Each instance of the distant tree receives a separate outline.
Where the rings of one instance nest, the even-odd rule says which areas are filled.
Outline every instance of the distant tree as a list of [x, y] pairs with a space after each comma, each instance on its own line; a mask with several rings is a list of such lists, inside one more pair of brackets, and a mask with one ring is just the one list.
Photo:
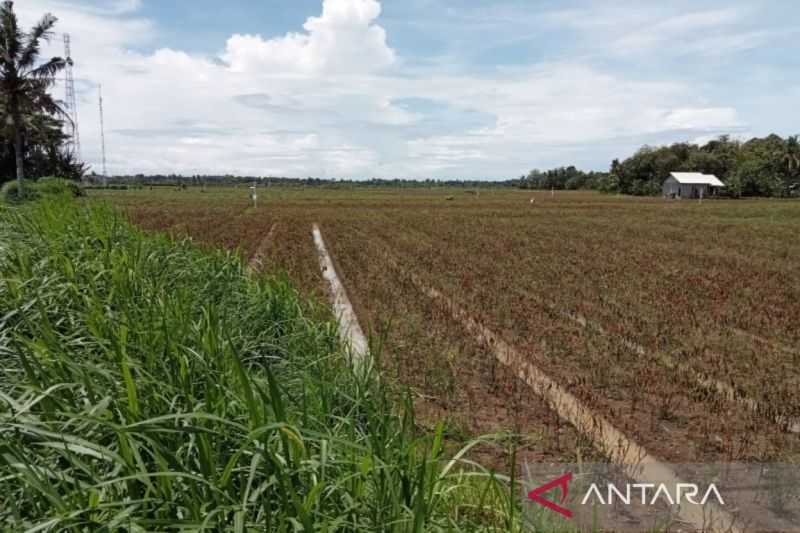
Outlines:
[[785, 150], [782, 156], [783, 161], [786, 163], [788, 171], [792, 173], [800, 171], [800, 143], [797, 135], [788, 137], [785, 143]]
[[788, 137], [785, 143], [785, 151], [782, 156], [782, 160], [785, 164], [785, 189], [784, 193], [789, 196], [797, 196], [800, 192], [800, 142], [797, 135]]
[[24, 168], [24, 151], [25, 135], [31, 136], [37, 129], [37, 118], [43, 114], [54, 116], [67, 116], [58, 102], [46, 92], [53, 85], [56, 75], [68, 65], [65, 59], [56, 57], [40, 64], [39, 59], [41, 42], [49, 40], [57, 20], [55, 16], [47, 14], [26, 34], [20, 30], [12, 1], [7, 0], [0, 4], [0, 110], [3, 119], [2, 124], [5, 134], [13, 140], [16, 174], [20, 194], [23, 190], [25, 173]]
[[682, 170], [716, 175], [717, 177], [724, 178], [727, 173], [727, 169], [724, 163], [715, 153], [701, 150], [693, 150], [689, 156], [683, 163], [673, 167]]
[[736, 180], [740, 185], [741, 189], [741, 194], [745, 196], [780, 196], [782, 192], [783, 186], [782, 180], [778, 177], [774, 171], [772, 162], [768, 159], [752, 158], [742, 162], [739, 166], [735, 174]]
[[738, 140], [734, 140], [727, 136], [721, 136], [716, 140], [712, 140], [700, 148], [702, 152], [711, 154], [713, 157], [713, 168], [706, 172], [715, 175], [724, 181], [729, 180], [735, 172], [737, 167], [737, 161], [741, 148], [741, 144]]

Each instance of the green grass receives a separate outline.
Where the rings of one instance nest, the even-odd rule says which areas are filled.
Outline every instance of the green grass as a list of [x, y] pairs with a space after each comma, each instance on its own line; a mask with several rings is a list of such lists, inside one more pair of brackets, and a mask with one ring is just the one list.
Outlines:
[[286, 282], [274, 277], [251, 278], [237, 257], [138, 231], [108, 207], [52, 199], [17, 208], [0, 208], [0, 528], [4, 530], [133, 531], [436, 531], [513, 530], [519, 528], [517, 502], [506, 480], [493, 476], [465, 460], [461, 452], [450, 460], [444, 456], [441, 429], [433, 435], [418, 434], [409, 401], [399, 403], [390, 389], [373, 375], [357, 376], [348, 368], [332, 324], [310, 320], [306, 305]]

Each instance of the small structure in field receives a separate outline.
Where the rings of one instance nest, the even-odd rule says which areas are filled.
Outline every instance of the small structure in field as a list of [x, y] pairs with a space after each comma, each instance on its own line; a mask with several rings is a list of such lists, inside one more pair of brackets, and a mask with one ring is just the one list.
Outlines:
[[679, 199], [699, 199], [716, 196], [721, 188], [725, 188], [725, 184], [714, 175], [698, 173], [678, 172], [673, 172], [665, 181], [662, 187], [663, 195], [668, 198]]
[[257, 192], [257, 187], [255, 184], [252, 186], [250, 186], [250, 192], [251, 190], [250, 196], [253, 203], [253, 207], [256, 208], [257, 206], [257, 197], [258, 199]]

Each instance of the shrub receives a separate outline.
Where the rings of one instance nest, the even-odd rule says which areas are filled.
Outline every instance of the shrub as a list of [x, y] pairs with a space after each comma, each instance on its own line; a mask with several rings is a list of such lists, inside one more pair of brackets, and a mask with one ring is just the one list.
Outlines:
[[80, 197], [85, 196], [85, 192], [79, 183], [66, 179], [54, 177], [46, 177], [39, 179], [36, 183], [36, 188], [40, 193], [50, 195], [60, 195], [65, 194], [74, 197]]
[[5, 203], [12, 204], [18, 204], [30, 200], [36, 199], [38, 196], [38, 192], [35, 186], [35, 183], [28, 180], [24, 180], [23, 196], [19, 195], [18, 181], [15, 179], [4, 184], [0, 190], [0, 198], [2, 198]]

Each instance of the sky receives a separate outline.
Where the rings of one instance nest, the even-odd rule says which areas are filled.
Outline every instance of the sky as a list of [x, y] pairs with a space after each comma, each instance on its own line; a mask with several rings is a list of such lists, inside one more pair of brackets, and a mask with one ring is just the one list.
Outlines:
[[[102, 83], [109, 174], [160, 173], [347, 178], [432, 178], [509, 179], [538, 168], [572, 165], [588, 170], [607, 170], [612, 159], [628, 157], [640, 146], [686, 141], [702, 142], [723, 134], [739, 137], [800, 134], [800, 47], [800, 8], [795, 0], [672, 0], [668, 2], [611, 0], [132, 0], [19, 0], [14, 4], [25, 27], [49, 12], [60, 18], [56, 31], [71, 34], [83, 159], [102, 172], [98, 88]], [[64, 55], [60, 32], [44, 50], [45, 56]], [[53, 91], [64, 94], [62, 82]]]

